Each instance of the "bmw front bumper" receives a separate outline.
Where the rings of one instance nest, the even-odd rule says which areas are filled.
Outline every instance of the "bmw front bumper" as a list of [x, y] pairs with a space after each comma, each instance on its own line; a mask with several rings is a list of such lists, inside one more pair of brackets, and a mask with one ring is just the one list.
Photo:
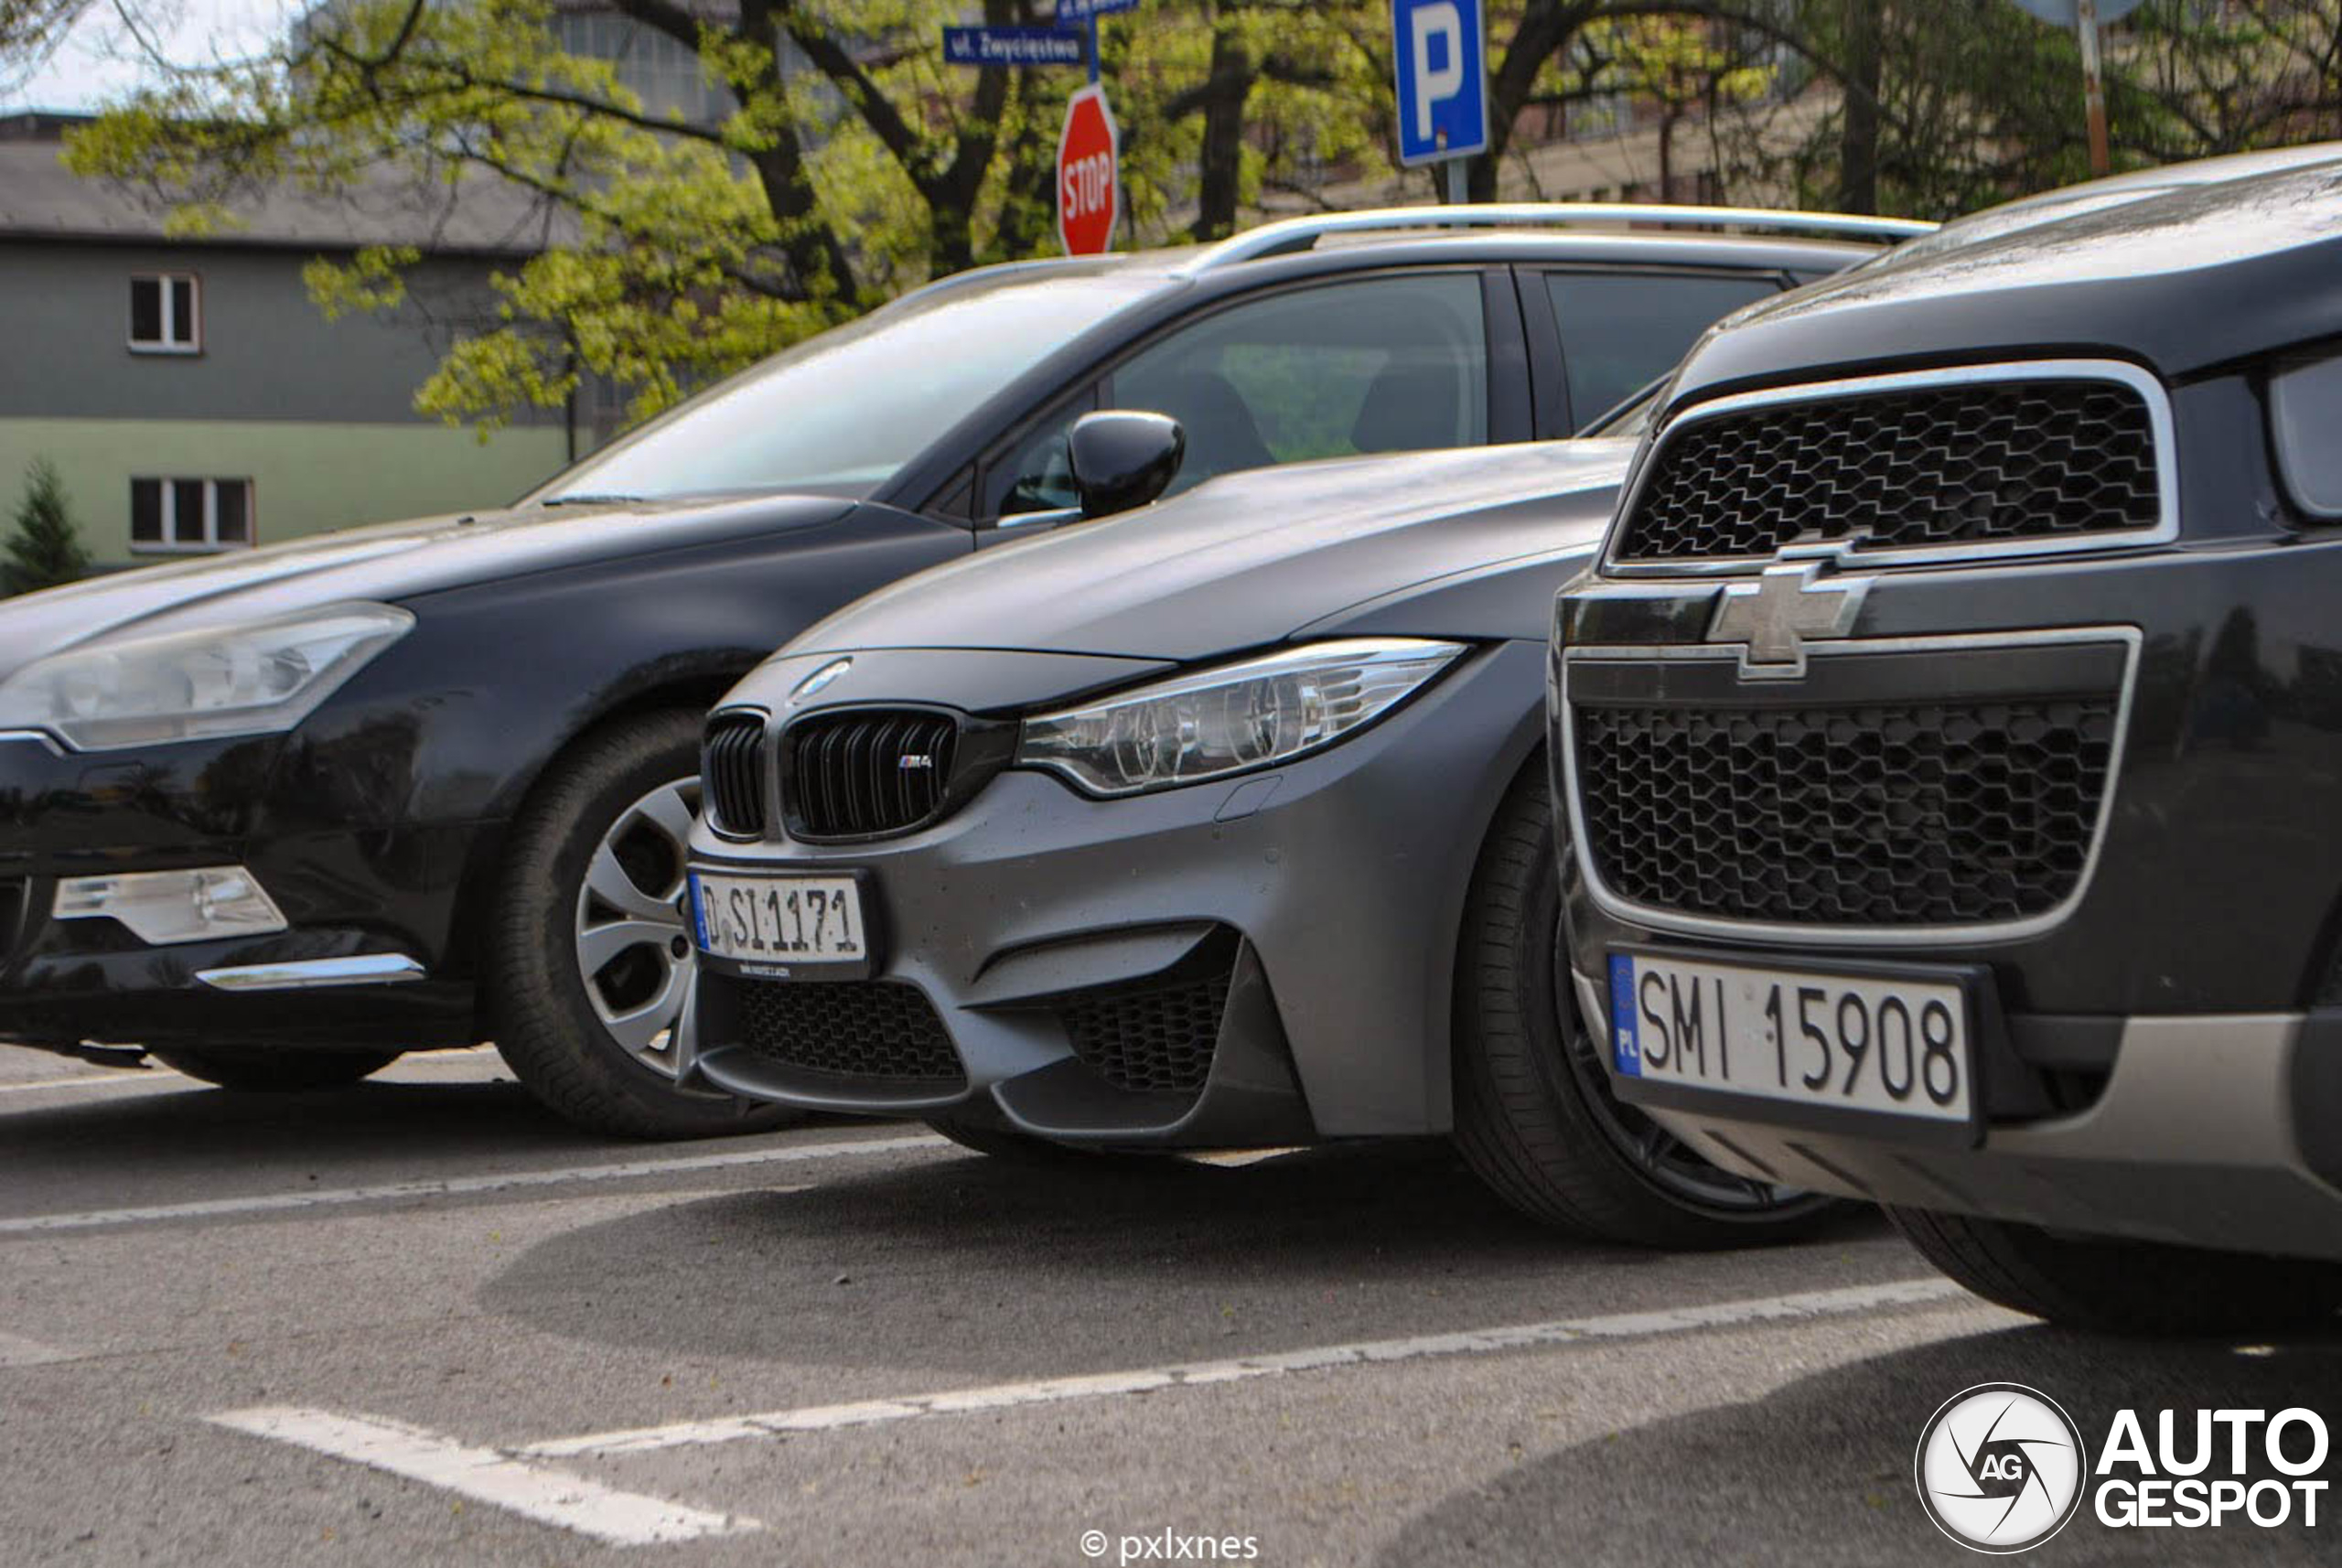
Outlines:
[[[1460, 913], [1485, 822], [1537, 739], [1542, 649], [1512, 642], [1480, 650], [1386, 719], [1331, 747], [1269, 771], [1106, 801], [1083, 796], [1052, 775], [1009, 768], [941, 821], [900, 837], [849, 844], [725, 841], [704, 822], [694, 839], [694, 863], [706, 873], [859, 875], [876, 947], [875, 972], [855, 980], [764, 979], [704, 964], [688, 1040], [689, 1074], [732, 1093], [818, 1109], [953, 1116], [1070, 1142], [1223, 1147], [1346, 1136], [1441, 1133], [1449, 1126], [1449, 1015]], [[754, 690], [782, 691], [822, 662], [813, 656], [768, 668]], [[932, 702], [930, 691], [855, 689], [854, 703]]]

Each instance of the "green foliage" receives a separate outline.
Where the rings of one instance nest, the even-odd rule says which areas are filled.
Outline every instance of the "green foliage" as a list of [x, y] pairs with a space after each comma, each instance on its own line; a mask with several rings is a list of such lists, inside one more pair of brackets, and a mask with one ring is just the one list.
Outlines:
[[[1054, 157], [1064, 105], [1080, 70], [946, 66], [939, 40], [946, 22], [1045, 22], [1053, 0], [766, 0], [693, 12], [691, 0], [605, 0], [640, 29], [693, 53], [727, 109], [712, 125], [651, 113], [605, 61], [562, 50], [553, 0], [328, 0], [263, 59], [175, 70], [74, 138], [68, 157], [80, 171], [144, 183], [175, 201], [177, 232], [221, 231], [239, 195], [268, 184], [331, 191], [402, 180], [419, 211], [521, 192], [539, 209], [510, 228], [543, 235], [543, 253], [498, 275], [491, 318], [467, 326], [415, 399], [421, 410], [489, 428], [530, 407], [559, 407], [589, 375], [620, 391], [636, 416], [934, 276], [978, 263], [1053, 252]], [[2076, 41], [2001, 0], [1488, 0], [1494, 155], [1474, 161], [1474, 195], [1490, 197], [1516, 121], [1539, 107], [1657, 105], [1666, 130], [1698, 116], [1703, 163], [1716, 163], [1728, 198], [1944, 216], [2086, 175]], [[1261, 204], [1318, 205], [1335, 179], [1370, 188], [1391, 171], [1388, 0], [1144, 0], [1103, 23], [1106, 78], [1123, 141], [1124, 247], [1217, 236]], [[2342, 113], [2342, 0], [2152, 0], [2109, 40], [2107, 92], [2119, 159], [2164, 161], [2322, 134]], [[328, 314], [399, 308], [419, 251], [376, 248], [310, 263], [309, 292]]]
[[0, 548], [0, 593], [19, 594], [71, 582], [86, 575], [91, 565], [58, 470], [47, 457], [36, 457], [27, 469], [26, 491], [14, 513], [14, 527]]

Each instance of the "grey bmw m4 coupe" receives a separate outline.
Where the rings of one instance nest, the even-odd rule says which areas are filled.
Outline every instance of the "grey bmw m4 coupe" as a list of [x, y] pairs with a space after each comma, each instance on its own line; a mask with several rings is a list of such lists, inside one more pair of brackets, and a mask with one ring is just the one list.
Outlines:
[[[1609, 514], [1631, 444], [1600, 439], [1324, 463], [1224, 478], [1158, 505], [929, 572], [881, 591], [809, 629], [733, 690], [709, 717], [690, 886], [703, 976], [679, 1042], [686, 1082], [796, 1107], [916, 1116], [983, 1152], [1060, 1158], [1450, 1133], [1474, 1167], [1516, 1207], [1569, 1230], [1655, 1245], [1730, 1245], [1799, 1233], [1827, 1212], [1827, 1200], [1723, 1173], [1617, 1101], [1555, 989], [1561, 902], [1541, 733], [1546, 623], [1553, 593], [1590, 558]], [[1102, 412], [1076, 425], [1071, 465], [1087, 505], [1103, 514], [1162, 491], [1177, 467], [1180, 431], [1161, 415]]]

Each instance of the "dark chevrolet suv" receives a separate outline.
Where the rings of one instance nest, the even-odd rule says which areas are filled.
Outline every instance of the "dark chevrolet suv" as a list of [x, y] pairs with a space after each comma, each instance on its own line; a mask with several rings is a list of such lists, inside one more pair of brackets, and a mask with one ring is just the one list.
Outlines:
[[2342, 146], [2097, 188], [1964, 221], [1817, 288], [1740, 314], [1694, 348], [1653, 418], [1595, 569], [1560, 596], [1549, 682], [1553, 782], [1575, 846], [1564, 867], [1570, 967], [1617, 1090], [1727, 1169], [1883, 1202], [1929, 1260], [1986, 1297], [2077, 1326], [2174, 1331], [2332, 1319], [2342, 1281]]

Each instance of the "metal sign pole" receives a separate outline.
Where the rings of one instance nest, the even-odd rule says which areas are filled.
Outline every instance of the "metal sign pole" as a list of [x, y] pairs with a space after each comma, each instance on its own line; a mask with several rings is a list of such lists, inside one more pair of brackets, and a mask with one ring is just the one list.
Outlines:
[[2088, 139], [2091, 173], [2095, 177], [2108, 175], [2111, 166], [2109, 138], [2100, 53], [2099, 25], [2096, 0], [2076, 0], [2076, 21], [2084, 82]]

